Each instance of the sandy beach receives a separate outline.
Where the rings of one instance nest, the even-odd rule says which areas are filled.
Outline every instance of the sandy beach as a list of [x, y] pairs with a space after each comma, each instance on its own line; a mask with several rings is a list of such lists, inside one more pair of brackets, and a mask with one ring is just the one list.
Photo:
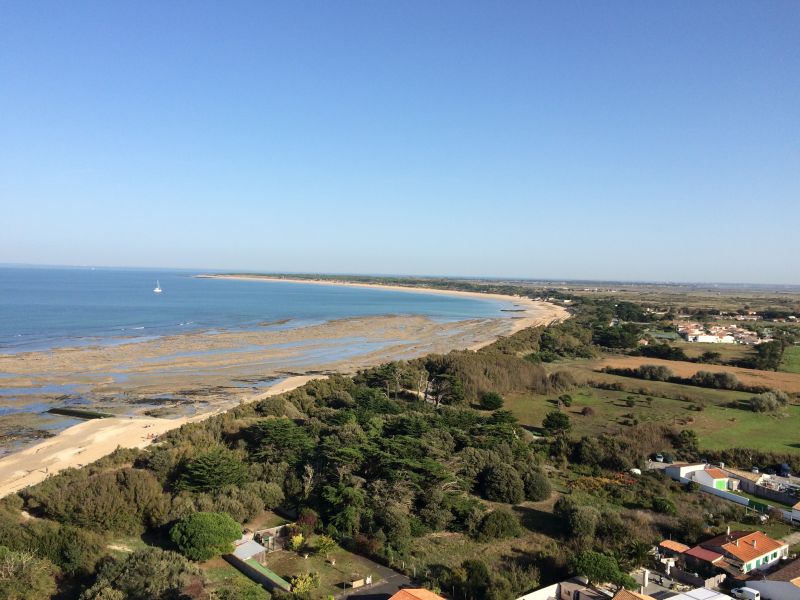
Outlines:
[[[109, 454], [118, 448], [142, 448], [152, 443], [157, 436], [188, 423], [205, 419], [222, 411], [222, 407], [216, 411], [195, 416], [172, 419], [154, 418], [113, 418], [89, 420], [69, 428], [52, 438], [4, 458], [0, 459], [0, 498], [24, 488], [40, 482], [49, 476], [69, 467], [80, 467], [93, 462]], [[247, 399], [254, 401], [285, 392], [298, 387], [317, 377], [313, 376], [295, 376], [276, 384], [266, 391]]]
[[[212, 274], [196, 276], [201, 278], [280, 282], [301, 284], [352, 287], [361, 288], [372, 288], [420, 294], [447, 295], [457, 297], [467, 297], [482, 300], [495, 300], [503, 302], [510, 302], [523, 311], [516, 315], [509, 330], [508, 335], [526, 328], [562, 320], [568, 317], [568, 311], [562, 307], [548, 302], [534, 300], [523, 296], [431, 288], [416, 286], [407, 286], [340, 281], [283, 277]], [[495, 341], [491, 339], [475, 345], [469, 349], [477, 349]]]

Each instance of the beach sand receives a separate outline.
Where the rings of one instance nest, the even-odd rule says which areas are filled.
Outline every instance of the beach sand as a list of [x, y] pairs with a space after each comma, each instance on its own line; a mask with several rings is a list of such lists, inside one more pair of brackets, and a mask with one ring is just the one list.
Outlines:
[[[223, 410], [199, 415], [174, 419], [146, 418], [112, 418], [88, 420], [65, 430], [56, 436], [29, 448], [0, 459], [0, 498], [40, 482], [49, 476], [69, 467], [80, 467], [93, 462], [109, 454], [118, 448], [142, 448], [152, 443], [154, 438], [183, 424], [203, 420]], [[298, 387], [319, 376], [296, 376], [280, 382], [266, 391], [253, 396], [249, 400], [254, 401], [282, 393]]]

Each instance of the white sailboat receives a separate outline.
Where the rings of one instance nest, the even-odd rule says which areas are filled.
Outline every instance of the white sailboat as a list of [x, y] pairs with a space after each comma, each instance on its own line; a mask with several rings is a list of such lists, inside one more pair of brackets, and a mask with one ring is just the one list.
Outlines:
[[158, 294], [162, 293], [162, 289], [160, 288], [160, 284], [158, 280], [157, 281], [156, 286], [153, 290], [154, 293]]

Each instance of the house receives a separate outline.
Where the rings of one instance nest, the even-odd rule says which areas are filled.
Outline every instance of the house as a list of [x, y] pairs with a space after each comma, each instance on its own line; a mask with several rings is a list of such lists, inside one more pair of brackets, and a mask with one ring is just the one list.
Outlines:
[[792, 507], [791, 516], [792, 521], [796, 521], [796, 522], [800, 523], [800, 502], [799, 502]]
[[707, 575], [717, 572], [721, 567], [724, 558], [723, 554], [705, 548], [701, 546], [696, 546], [684, 552], [682, 555], [684, 562], [688, 570], [702, 574]]
[[692, 479], [699, 484], [708, 486], [718, 490], [727, 490], [729, 486], [728, 483], [728, 474], [721, 470], [722, 469], [712, 467], [692, 472]]
[[690, 474], [696, 471], [703, 470], [708, 466], [704, 463], [674, 463], [664, 469], [665, 474], [675, 480], [690, 479]]
[[535, 590], [516, 599], [519, 600], [610, 600], [612, 594], [608, 593], [604, 593], [589, 586], [588, 580], [585, 577], [577, 576], [561, 582], [553, 584], [549, 586]]
[[388, 600], [445, 600], [444, 598], [424, 588], [408, 588], [406, 589], [401, 589]]
[[271, 591], [277, 588], [287, 593], [291, 591], [291, 584], [264, 566], [261, 562], [268, 553], [268, 549], [257, 542], [244, 536], [235, 546], [233, 553], [223, 556], [227, 561], [252, 580]]
[[664, 540], [658, 544], [658, 548], [659, 554], [675, 557], [685, 552], [690, 549], [690, 547], [682, 543], [671, 540]]
[[706, 588], [696, 588], [696, 589], [669, 597], [669, 600], [732, 600], [731, 596], [729, 596], [720, 592]]
[[788, 555], [788, 545], [783, 542], [774, 540], [762, 532], [753, 532], [738, 531], [718, 536], [700, 544], [704, 548], [721, 554], [742, 573], [747, 573], [755, 569], [762, 569], [776, 563], [782, 558]]
[[653, 597], [645, 594], [635, 592], [628, 590], [622, 589], [613, 596], [612, 600], [656, 600]]

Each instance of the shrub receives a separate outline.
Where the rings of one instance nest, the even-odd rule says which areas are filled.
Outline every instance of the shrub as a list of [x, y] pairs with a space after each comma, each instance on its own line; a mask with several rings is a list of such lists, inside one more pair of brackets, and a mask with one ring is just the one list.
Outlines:
[[525, 496], [527, 500], [536, 501], [540, 501], [545, 500], [550, 497], [552, 490], [548, 479], [544, 472], [537, 468], [530, 468], [524, 472], [522, 477], [524, 485]]
[[478, 539], [483, 542], [498, 539], [517, 537], [522, 533], [522, 529], [518, 519], [513, 513], [507, 510], [499, 509], [487, 514], [482, 520], [478, 532]]
[[241, 528], [228, 514], [220, 513], [198, 512], [183, 519], [170, 529], [170, 537], [184, 555], [193, 560], [202, 561], [232, 551], [234, 541], [241, 537]]
[[569, 432], [571, 428], [569, 418], [566, 414], [556, 410], [548, 413], [542, 423], [542, 427], [552, 435], [555, 435]]
[[188, 598], [187, 591], [192, 590], [192, 597], [201, 598], [205, 587], [205, 581], [201, 572], [197, 567], [189, 563], [179, 554], [153, 547], [133, 552], [122, 561], [110, 561], [102, 567], [93, 586], [81, 594], [80, 600], [165, 600], [173, 598]]
[[749, 402], [751, 409], [755, 412], [775, 412], [788, 403], [788, 397], [783, 391], [769, 391], [750, 398]]
[[596, 412], [592, 407], [587, 406], [582, 409], [581, 414], [584, 416], [593, 416], [597, 413]]
[[480, 402], [480, 407], [485, 410], [493, 411], [502, 408], [504, 401], [501, 395], [495, 392], [487, 392], [481, 395]]
[[678, 512], [675, 505], [672, 501], [667, 498], [663, 497], [657, 497], [652, 499], [652, 506], [655, 511], [663, 514], [674, 515]]
[[501, 463], [490, 467], [484, 472], [483, 481], [483, 494], [486, 499], [500, 502], [515, 503], [521, 502], [525, 498], [524, 489], [524, 484], [517, 471], [511, 466], [505, 463]]
[[56, 590], [55, 576], [56, 568], [48, 560], [38, 558], [27, 552], [16, 552], [0, 545], [0, 597], [12, 600], [39, 600], [43, 598], [49, 598]]

